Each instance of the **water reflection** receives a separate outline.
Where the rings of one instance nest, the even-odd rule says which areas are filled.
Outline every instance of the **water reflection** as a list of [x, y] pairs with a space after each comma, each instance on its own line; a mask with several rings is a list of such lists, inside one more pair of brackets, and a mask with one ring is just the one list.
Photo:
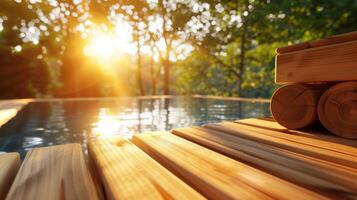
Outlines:
[[203, 99], [198, 99], [182, 97], [168, 99], [139, 99], [133, 98], [103, 99], [80, 101], [66, 101], [34, 102], [25, 107], [16, 117], [0, 128], [0, 151], [19, 151], [22, 155], [31, 148], [38, 147], [75, 142], [82, 144], [84, 151], [86, 151], [86, 144], [90, 139], [98, 137], [106, 138], [115, 135], [121, 135], [129, 138], [135, 133], [140, 133], [154, 131], [169, 130], [173, 128], [219, 122], [223, 120], [233, 120], [241, 118], [269, 116], [269, 105], [265, 103], [257, 103]]

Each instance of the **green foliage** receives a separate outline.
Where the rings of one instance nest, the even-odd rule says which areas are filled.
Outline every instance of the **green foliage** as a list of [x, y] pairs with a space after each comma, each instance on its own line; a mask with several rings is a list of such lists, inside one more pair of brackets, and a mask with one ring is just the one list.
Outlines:
[[[304, 41], [357, 30], [357, 0], [297, 0], [293, 1], [273, 0], [197, 0], [193, 1], [181, 0], [177, 1], [161, 0], [156, 1], [138, 0], [126, 0], [122, 1], [108, 0], [74, 1], [70, 0], [54, 1], [38, 1], [22, 0], [20, 4], [12, 0], [1, 0], [0, 8], [0, 98], [92, 96], [111, 96], [140, 95], [139, 84], [145, 90], [145, 94], [162, 94], [164, 89], [178, 95], [197, 94], [269, 98], [276, 87], [274, 83], [274, 48]], [[91, 61], [83, 56], [83, 49], [88, 40], [85, 32], [96, 26], [108, 31], [114, 30], [113, 17], [119, 15], [133, 27], [133, 40], [142, 51], [136, 51], [138, 55], [124, 55], [114, 64], [118, 67], [110, 73], [97, 67], [98, 63]], [[150, 29], [150, 23], [156, 20], [160, 23], [154, 29]], [[179, 56], [182, 49], [193, 49], [189, 53]], [[30, 31], [34, 36], [26, 39], [30, 27], [36, 28]], [[165, 86], [168, 82], [173, 86], [171, 90]], [[149, 47], [152, 53], [146, 53]], [[141, 72], [137, 73], [139, 67]]]

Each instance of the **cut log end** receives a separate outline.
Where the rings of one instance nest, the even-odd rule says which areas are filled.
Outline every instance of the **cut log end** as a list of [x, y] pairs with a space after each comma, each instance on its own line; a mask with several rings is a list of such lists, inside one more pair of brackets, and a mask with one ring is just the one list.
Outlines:
[[317, 109], [317, 105], [320, 97], [327, 87], [326, 85], [314, 85], [294, 84], [286, 85], [278, 89], [273, 95], [271, 101], [271, 111], [273, 116], [277, 122], [287, 128], [292, 129], [299, 129], [304, 128], [313, 124], [318, 121]]
[[321, 122], [328, 130], [336, 135], [347, 138], [357, 139], [357, 81], [347, 82], [338, 84], [332, 87], [323, 94], [319, 102], [318, 107], [318, 115]]

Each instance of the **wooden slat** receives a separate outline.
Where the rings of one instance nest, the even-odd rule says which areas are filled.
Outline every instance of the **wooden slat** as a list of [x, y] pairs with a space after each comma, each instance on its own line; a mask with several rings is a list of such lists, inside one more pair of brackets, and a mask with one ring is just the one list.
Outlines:
[[21, 163], [20, 156], [18, 153], [7, 153], [3, 154], [0, 154], [0, 199], [5, 199], [7, 193], [14, 179], [19, 168]]
[[310, 138], [315, 139], [316, 143], [318, 143], [322, 141], [325, 141], [330, 142], [334, 144], [340, 144], [344, 146], [349, 146], [354, 148], [350, 148], [354, 150], [355, 150], [357, 146], [357, 140], [346, 139], [332, 135], [331, 133], [324, 129], [320, 126], [311, 127], [311, 128], [303, 130], [294, 130], [288, 129], [284, 127], [279, 124], [272, 118], [251, 118], [247, 119], [244, 119], [235, 121], [235, 123], [237, 123], [241, 124], [258, 128], [266, 129], [275, 131], [289, 135], [294, 135], [301, 136], [305, 138]]
[[129, 141], [119, 137], [116, 138], [91, 141], [88, 146], [90, 159], [92, 160], [99, 175], [104, 188], [107, 199], [119, 200], [124, 199], [151, 199], [155, 200], [164, 199], [205, 199], [204, 197], [180, 180], [137, 147]]
[[50, 200], [60, 200], [64, 199], [69, 200], [84, 199], [93, 200], [98, 199], [93, 183], [87, 169], [81, 148], [79, 144], [68, 144], [34, 149], [28, 152], [9, 192], [6, 199], [9, 200]]
[[322, 39], [311, 41], [309, 43], [311, 48], [323, 46], [336, 44], [340, 43], [347, 42], [355, 40], [357, 40], [357, 31], [353, 32], [337, 35], [329, 37]]
[[278, 53], [279, 54], [292, 52], [306, 49], [310, 48], [310, 43], [308, 42], [303, 42], [301, 43], [295, 44], [283, 47], [281, 47], [276, 49], [276, 53]]
[[357, 161], [355, 156], [350, 155], [318, 147], [305, 144], [298, 141], [292, 141], [275, 137], [268, 135], [263, 134], [259, 134], [260, 129], [252, 130], [248, 130], [239, 125], [235, 123], [227, 122], [223, 122], [218, 124], [210, 124], [205, 126], [205, 127], [235, 135], [241, 137], [278, 147], [284, 149], [320, 159], [321, 159], [347, 166], [353, 168], [357, 168]]
[[354, 156], [350, 158], [353, 159], [357, 160], [357, 148], [346, 145], [335, 143], [331, 141], [325, 141], [313, 138], [306, 137], [298, 135], [288, 134], [273, 130], [261, 128], [259, 128], [252, 126], [247, 125], [238, 121], [233, 124], [237, 129], [242, 130], [240, 129], [250, 130], [256, 133], [271, 136], [277, 138], [284, 139], [293, 142], [304, 144], [311, 146], [320, 148], [335, 152], [341, 153], [352, 156]]
[[357, 61], [357, 40], [349, 42], [307, 49], [299, 51], [283, 54], [276, 55], [276, 83], [282, 83], [307, 82], [313, 82], [342, 81], [357, 80], [357, 69], [356, 65]]
[[236, 161], [225, 156], [176, 136], [171, 134], [163, 133], [154, 133], [152, 134], [145, 134], [135, 135], [133, 139], [134, 143], [144, 150], [176, 174], [192, 185], [203, 194], [212, 199], [296, 199], [297, 193], [306, 199], [325, 199], [320, 195], [263, 172], [247, 165]]
[[338, 35], [332, 36], [325, 38], [311, 41], [305, 42], [300, 43], [287, 46], [278, 48], [276, 49], [276, 53], [282, 54], [283, 53], [288, 53], [305, 49], [318, 47], [336, 44], [341, 43], [348, 42], [352, 41], [357, 40], [357, 30], [356, 32], [352, 32]]
[[[273, 147], [220, 132], [209, 130], [211, 129], [197, 128], [186, 128], [174, 129], [173, 133], [177, 135], [190, 140], [236, 159], [261, 168], [268, 172], [285, 179], [320, 192], [326, 192], [326, 195], [333, 195], [337, 194], [341, 197], [349, 198], [354, 191], [357, 191], [357, 173], [340, 174], [341, 169], [337, 167], [333, 170], [333, 165], [326, 166], [325, 168], [321, 162], [309, 159], [302, 159], [290, 152]], [[357, 198], [357, 194], [353, 197]]]

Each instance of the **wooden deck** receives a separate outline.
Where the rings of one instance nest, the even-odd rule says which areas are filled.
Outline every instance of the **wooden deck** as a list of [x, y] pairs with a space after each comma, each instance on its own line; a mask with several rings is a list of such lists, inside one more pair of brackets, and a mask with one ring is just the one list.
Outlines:
[[357, 141], [336, 137], [319, 128], [304, 131], [288, 130], [279, 125], [270, 118], [263, 119], [250, 119], [206, 125], [201, 127], [194, 127], [174, 129], [170, 132], [159, 132], [135, 135], [131, 141], [119, 137], [92, 141], [88, 145], [89, 164], [86, 165], [79, 144], [70, 144], [34, 149], [28, 152], [18, 172], [20, 162], [17, 154], [5, 154], [0, 156], [0, 200], [7, 194], [6, 200], [19, 199], [205, 199], [357, 199]]
[[15, 100], [0, 100], [0, 127], [10, 120], [11, 119], [17, 114], [19, 110], [21, 110], [24, 106], [33, 101], [33, 99], [17, 99]]

